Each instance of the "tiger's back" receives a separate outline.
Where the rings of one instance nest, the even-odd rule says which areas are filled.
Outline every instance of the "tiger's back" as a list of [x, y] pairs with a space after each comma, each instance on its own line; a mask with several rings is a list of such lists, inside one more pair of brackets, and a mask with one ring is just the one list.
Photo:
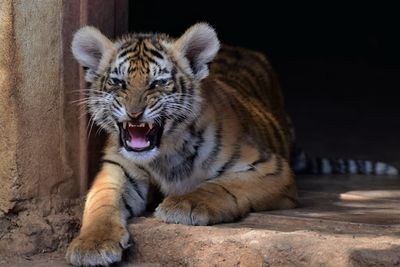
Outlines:
[[[210, 75], [204, 82], [205, 98], [210, 98], [209, 101], [212, 102], [211, 98], [216, 98], [223, 102], [229, 99], [227, 106], [235, 111], [238, 120], [249, 136], [251, 136], [260, 148], [269, 150], [277, 153], [289, 160], [294, 140], [288, 117], [284, 109], [284, 102], [280, 86], [274, 71], [264, 55], [255, 51], [238, 47], [223, 45], [210, 67]], [[217, 93], [215, 92], [222, 89], [224, 93]], [[215, 89], [214, 86], [222, 88]], [[221, 82], [216, 85], [216, 81]], [[207, 83], [214, 84], [209, 86]]]

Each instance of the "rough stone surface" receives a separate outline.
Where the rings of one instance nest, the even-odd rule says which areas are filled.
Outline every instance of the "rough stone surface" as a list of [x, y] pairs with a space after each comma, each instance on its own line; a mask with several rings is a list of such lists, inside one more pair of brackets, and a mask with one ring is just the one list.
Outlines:
[[31, 201], [20, 202], [8, 213], [4, 216], [0, 217], [0, 258], [9, 256], [14, 257], [30, 256], [38, 253], [51, 252], [55, 251], [66, 246], [78, 230], [80, 223], [79, 219], [81, 207], [78, 201], [64, 200], [53, 198], [50, 202], [48, 199]]
[[77, 117], [67, 122], [64, 118], [73, 118], [67, 106], [62, 71], [63, 63], [63, 41], [61, 32], [63, 21], [63, 0], [23, 1], [0, 1], [0, 173], [1, 182], [0, 193], [0, 254], [13, 253], [24, 255], [29, 255], [43, 251], [54, 251], [68, 241], [77, 224], [75, 213], [78, 201], [71, 198], [79, 196], [77, 159], [73, 160], [67, 153], [72, 149], [78, 154], [77, 138], [68, 138], [76, 135], [68, 124], [77, 125]]
[[[238, 224], [227, 224], [210, 227], [192, 227], [180, 225], [167, 225], [150, 218], [140, 218], [130, 226], [134, 237], [133, 244], [131, 251], [134, 263], [152, 263], [164, 266], [350, 266], [393, 266], [400, 263], [400, 250], [399, 227], [393, 228], [389, 231], [384, 231], [380, 228], [367, 225], [355, 225], [351, 223], [340, 223], [324, 220], [312, 221], [310, 226], [310, 219], [294, 219], [290, 217], [274, 215], [266, 213], [253, 214]], [[364, 232], [355, 230], [353, 228], [363, 228]], [[271, 230], [271, 222], [276, 230]], [[288, 223], [295, 227], [287, 227]]]
[[1, 91], [0, 96], [0, 156], [0, 176], [1, 180], [0, 195], [0, 216], [12, 208], [13, 204], [12, 200], [16, 193], [15, 189], [18, 185], [16, 182], [17, 175], [16, 156], [17, 134], [16, 118], [16, 106], [13, 89], [16, 82], [14, 66], [14, 56], [12, 52], [13, 40], [12, 4], [11, 0], [0, 1], [0, 87]]
[[87, 178], [88, 168], [87, 160], [88, 148], [85, 112], [70, 102], [84, 97], [81, 89], [85, 87], [78, 65], [71, 55], [70, 46], [73, 33], [81, 26], [88, 23], [96, 25], [110, 36], [124, 32], [127, 26], [127, 0], [110, 1], [106, 0], [43, 0], [37, 1], [15, 0], [0, 1], [0, 182], [0, 260], [3, 256], [18, 255], [28, 256], [41, 252], [50, 252], [66, 245], [78, 228], [81, 203], [78, 197], [84, 195], [89, 183]]
[[[0, 129], [1, 137], [0, 150], [1, 154], [0, 171], [2, 180], [0, 209], [3, 213], [7, 213], [20, 201], [49, 196], [58, 193], [63, 183], [63, 196], [68, 197], [76, 196], [76, 175], [66, 159], [65, 146], [69, 144], [65, 137], [68, 126], [63, 119], [64, 105], [63, 83], [61, 81], [60, 67], [62, 66], [62, 43], [61, 32], [53, 29], [61, 29], [62, 23], [61, 19], [62, 1], [1, 1], [1, 22], [0, 27], [2, 35], [1, 50], [1, 84], [0, 103], [1, 123]], [[36, 14], [34, 19], [31, 14]]]
[[[204, 227], [168, 224], [163, 223], [150, 216], [135, 218], [130, 222], [129, 229], [132, 236], [131, 247], [126, 251], [124, 261], [117, 266], [396, 266], [400, 265], [400, 177], [346, 176], [303, 176], [297, 178], [301, 205], [298, 209], [254, 213], [237, 222]], [[25, 255], [19, 258], [3, 258], [3, 266], [52, 266], [65, 266], [64, 258], [65, 246], [60, 246], [60, 250], [50, 254]], [[45, 225], [33, 225], [28, 229], [46, 229]], [[49, 230], [43, 232], [47, 235], [53, 233]], [[25, 222], [32, 223], [32, 219]]]
[[[265, 213], [251, 214], [247, 219], [239, 223], [205, 227], [195, 227], [180, 225], [164, 224], [153, 218], [139, 218], [133, 221], [130, 228], [133, 235], [132, 246], [128, 252], [123, 263], [118, 266], [250, 266], [396, 266], [400, 264], [400, 250], [399, 227], [393, 228], [393, 232], [385, 231], [381, 232], [380, 226], [364, 225], [355, 225], [351, 223], [342, 223], [330, 222], [325, 220], [313, 221], [315, 228], [311, 227], [308, 219], [301, 218], [297, 219]], [[68, 266], [64, 260], [64, 248], [53, 254], [40, 254], [15, 258], [4, 258], [0, 262], [0, 266]], [[355, 228], [363, 228], [365, 232], [340, 233], [341, 230], [345, 232]], [[279, 230], [270, 230], [271, 222], [275, 225], [274, 229], [279, 228], [279, 223], [283, 223]], [[295, 225], [295, 228], [286, 228], [287, 223]], [[249, 227], [250, 223], [256, 227]]]

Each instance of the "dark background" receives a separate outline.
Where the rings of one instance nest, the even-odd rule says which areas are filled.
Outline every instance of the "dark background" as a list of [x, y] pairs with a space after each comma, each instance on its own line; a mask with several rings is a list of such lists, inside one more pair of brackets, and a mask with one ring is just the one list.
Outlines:
[[294, 121], [298, 136], [298, 143], [311, 154], [338, 157], [354, 157], [365, 159], [385, 160], [397, 164], [400, 168], [400, 107], [398, 98], [400, 87], [400, 18], [397, 14], [398, 7], [381, 4], [330, 4], [326, 3], [314, 4], [262, 1], [184, 1], [134, 1], [130, 4], [130, 32], [166, 32], [173, 36], [178, 36], [193, 23], [204, 20], [215, 27], [222, 42], [254, 49], [264, 52], [273, 64], [280, 78], [286, 99], [287, 108]]

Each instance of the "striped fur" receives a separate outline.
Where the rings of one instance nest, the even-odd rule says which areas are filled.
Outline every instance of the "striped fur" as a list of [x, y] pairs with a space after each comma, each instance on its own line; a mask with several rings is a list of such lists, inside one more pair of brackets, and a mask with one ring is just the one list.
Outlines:
[[398, 169], [393, 166], [383, 162], [376, 162], [368, 160], [346, 159], [340, 158], [336, 159], [321, 157], [312, 157], [302, 151], [298, 151], [300, 152], [294, 154], [292, 160], [292, 168], [295, 173], [304, 174], [348, 174], [353, 175], [357, 174], [366, 175], [398, 175]]
[[[206, 24], [200, 23], [191, 27], [178, 40], [163, 34], [131, 34], [112, 42], [93, 27], [84, 27], [76, 33], [72, 46], [73, 54], [86, 70], [86, 79], [91, 85], [83, 102], [88, 107], [93, 122], [108, 132], [109, 138], [104, 151], [103, 166], [88, 194], [80, 234], [70, 245], [66, 257], [69, 262], [75, 265], [109, 264], [120, 260], [122, 251], [128, 245], [126, 225], [127, 218], [141, 214], [148, 203], [150, 186], [156, 185], [166, 197], [155, 211], [155, 216], [164, 222], [197, 225], [205, 225], [233, 221], [252, 211], [293, 208], [297, 202], [297, 194], [289, 162], [292, 156], [294, 136], [289, 119], [283, 108], [283, 101], [279, 85], [270, 65], [262, 54], [245, 49], [223, 46], [216, 56], [220, 46], [214, 30]], [[132, 119], [132, 114], [141, 114], [141, 122], [157, 124], [162, 133], [159, 142], [148, 150], [141, 152], [132, 151], [125, 146], [121, 133], [121, 124]]]

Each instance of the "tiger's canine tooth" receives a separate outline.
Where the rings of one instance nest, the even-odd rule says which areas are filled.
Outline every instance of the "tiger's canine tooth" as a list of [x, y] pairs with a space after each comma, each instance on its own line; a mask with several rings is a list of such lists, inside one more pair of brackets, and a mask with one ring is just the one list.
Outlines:
[[126, 129], [127, 123], [125, 120], [122, 124], [123, 124], [123, 129]]

